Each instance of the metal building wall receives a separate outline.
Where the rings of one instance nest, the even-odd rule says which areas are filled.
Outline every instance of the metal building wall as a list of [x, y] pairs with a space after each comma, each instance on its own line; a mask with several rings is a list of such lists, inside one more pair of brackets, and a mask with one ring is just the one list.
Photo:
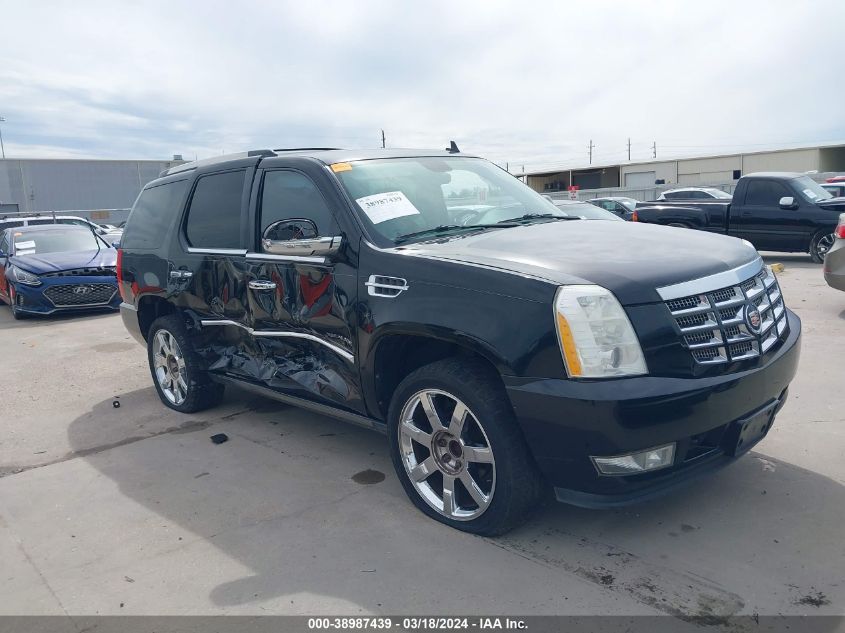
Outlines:
[[64, 159], [0, 159], [0, 203], [7, 205], [17, 204], [20, 211], [57, 211], [111, 209], [125, 209], [131, 207], [140, 190], [144, 185], [158, 176], [160, 172], [177, 163], [172, 161], [90, 160]]

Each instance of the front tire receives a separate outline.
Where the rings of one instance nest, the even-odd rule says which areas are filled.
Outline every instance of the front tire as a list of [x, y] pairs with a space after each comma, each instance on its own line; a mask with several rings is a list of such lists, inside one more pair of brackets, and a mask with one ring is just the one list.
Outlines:
[[811, 242], [809, 254], [815, 263], [823, 263], [825, 256], [835, 242], [835, 237], [833, 233], [828, 233], [824, 231], [819, 231], [813, 238]]
[[162, 402], [170, 408], [183, 413], [191, 413], [203, 410], [219, 403], [222, 397], [224, 389], [222, 385], [213, 382], [206, 371], [202, 368], [200, 357], [195, 351], [187, 335], [185, 324], [179, 315], [171, 314], [154, 320], [147, 337], [148, 359], [151, 373], [156, 390]]
[[501, 534], [521, 523], [537, 503], [543, 489], [543, 482], [515, 419], [512, 408], [494, 372], [482, 363], [452, 358], [436, 362], [418, 369], [404, 379], [394, 393], [388, 414], [390, 451], [396, 473], [412, 502], [426, 515], [459, 530], [489, 536]]
[[8, 287], [9, 299], [9, 305], [12, 315], [15, 320], [24, 320], [29, 316], [17, 307], [16, 291], [10, 283]]

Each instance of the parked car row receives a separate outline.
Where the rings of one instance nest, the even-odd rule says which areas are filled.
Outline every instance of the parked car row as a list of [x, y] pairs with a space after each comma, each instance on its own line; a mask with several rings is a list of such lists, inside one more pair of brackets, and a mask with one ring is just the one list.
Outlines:
[[85, 227], [102, 237], [111, 244], [119, 241], [122, 234], [122, 227], [117, 227], [110, 225], [103, 225], [97, 224], [85, 218], [69, 215], [49, 213], [39, 213], [35, 214], [25, 213], [9, 213], [0, 215], [0, 230], [7, 228], [53, 224], [79, 226]]

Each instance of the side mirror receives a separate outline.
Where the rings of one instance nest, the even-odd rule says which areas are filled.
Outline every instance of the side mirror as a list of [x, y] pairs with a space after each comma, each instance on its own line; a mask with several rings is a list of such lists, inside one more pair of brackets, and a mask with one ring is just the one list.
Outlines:
[[325, 257], [337, 253], [342, 245], [342, 236], [319, 237], [315, 223], [306, 219], [290, 219], [273, 223], [266, 228], [262, 236], [261, 245], [263, 252], [270, 254], [294, 256], [320, 256]]
[[794, 198], [791, 196], [784, 196], [779, 201], [779, 207], [783, 209], [795, 209], [799, 206], [795, 202]]
[[115, 241], [111, 243], [112, 247], [116, 249], [120, 248], [120, 241]]

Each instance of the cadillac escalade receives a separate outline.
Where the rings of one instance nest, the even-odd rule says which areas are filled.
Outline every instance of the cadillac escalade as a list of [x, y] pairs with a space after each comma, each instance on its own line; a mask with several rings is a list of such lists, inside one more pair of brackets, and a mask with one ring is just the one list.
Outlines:
[[787, 307], [776, 277], [750, 245], [741, 239], [662, 226], [611, 221], [586, 221], [557, 207], [497, 166], [453, 148], [447, 151], [259, 150], [175, 166], [144, 187], [131, 212], [119, 251], [117, 272], [125, 327], [146, 347], [152, 380], [163, 404], [179, 412], [193, 412], [216, 404], [227, 384], [385, 433], [398, 478], [411, 500], [426, 515], [459, 529], [480, 534], [500, 534], [520, 522], [544, 494], [585, 507], [608, 507], [648, 498], [730, 463], [766, 435], [784, 401], [798, 361], [801, 323]]

